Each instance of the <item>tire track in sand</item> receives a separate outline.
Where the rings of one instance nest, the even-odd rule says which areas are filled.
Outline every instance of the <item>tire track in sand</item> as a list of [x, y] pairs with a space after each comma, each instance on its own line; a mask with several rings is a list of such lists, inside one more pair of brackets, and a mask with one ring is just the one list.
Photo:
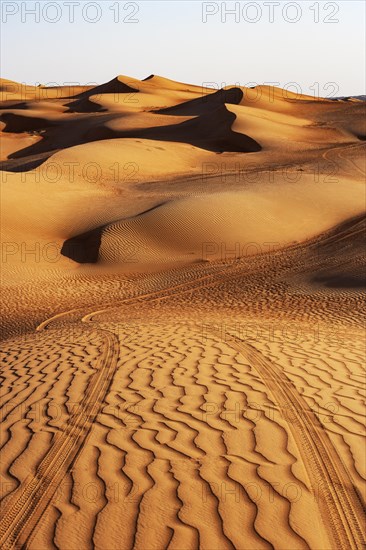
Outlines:
[[[354, 550], [358, 550], [365, 547], [366, 542], [363, 530], [364, 520], [364, 509], [347, 471], [318, 418], [309, 408], [305, 400], [298, 392], [291, 381], [281, 369], [252, 345], [233, 337], [227, 343], [242, 354], [256, 370], [279, 406], [280, 410], [291, 407], [292, 419], [288, 425], [300, 452], [313, 489], [315, 489], [321, 516], [333, 548], [348, 548]], [[212, 334], [217, 337], [213, 329]]]
[[82, 449], [92, 427], [94, 421], [99, 413], [111, 382], [117, 368], [119, 353], [119, 345], [118, 338], [112, 333], [106, 330], [98, 329], [104, 336], [104, 349], [96, 365], [96, 372], [92, 376], [77, 412], [71, 412], [68, 424], [63, 432], [57, 432], [52, 441], [52, 445], [37, 468], [35, 476], [29, 476], [21, 486], [10, 496], [5, 505], [6, 509], [1, 518], [0, 535], [0, 545], [3, 550], [10, 550], [16, 548], [23, 548], [43, 514], [57, 490], [64, 476]]
[[[307, 404], [284, 373], [273, 363], [267, 359], [255, 348], [243, 342], [235, 342], [231, 345], [246, 357], [261, 376], [281, 408], [288, 407], [290, 402], [294, 410], [295, 420], [289, 427], [302, 455], [312, 485], [319, 488], [319, 507], [333, 547], [357, 549], [363, 547], [362, 524], [362, 507], [347, 472], [317, 417], [311, 412], [307, 411]], [[65, 432], [56, 434], [52, 447], [48, 452], [37, 469], [36, 477], [25, 483], [9, 497], [0, 532], [0, 542], [5, 550], [23, 547], [55, 493], [59, 484], [69, 467], [77, 457], [99, 411], [98, 401], [102, 403], [115, 371], [118, 357], [118, 339], [109, 331], [98, 329], [105, 336], [106, 350], [99, 360], [99, 368], [90, 381], [85, 395], [80, 405], [80, 412], [70, 417], [70, 422]], [[92, 321], [95, 316], [125, 304], [129, 305], [152, 300], [166, 300], [177, 295], [201, 290], [219, 283], [231, 281], [242, 276], [240, 263], [229, 272], [225, 269], [198, 279], [194, 282], [182, 283], [122, 300], [116, 304], [84, 315], [83, 322]], [[37, 331], [43, 330], [52, 322], [85, 308], [78, 308], [57, 314], [39, 325]]]
[[[5, 505], [7, 511], [1, 516], [0, 537], [0, 546], [5, 550], [10, 550], [23, 547], [31, 535], [33, 531], [56, 492], [59, 485], [68, 469], [80, 452], [95, 419], [99, 412], [105, 396], [116, 370], [119, 353], [119, 344], [117, 336], [111, 332], [103, 329], [96, 329], [104, 335], [105, 343], [105, 350], [98, 362], [97, 371], [92, 377], [80, 406], [79, 412], [70, 416], [70, 420], [64, 432], [56, 434], [52, 442], [52, 446], [38, 467], [34, 478], [29, 476], [21, 486], [10, 496]], [[194, 288], [200, 287], [211, 276], [205, 276], [193, 282], [183, 283], [121, 301], [128, 304], [151, 299], [165, 299], [178, 293], [190, 291]], [[42, 322], [36, 327], [36, 331], [45, 330], [51, 323], [72, 313], [79, 312], [79, 307], [55, 315]], [[103, 310], [86, 315], [82, 318], [82, 322], [91, 321], [94, 315]]]
[[[350, 149], [365, 148], [365, 143], [355, 143], [357, 144], [344, 145], [333, 147], [329, 149], [322, 154], [322, 157], [327, 161], [334, 164], [338, 167], [338, 165], [335, 159], [340, 159], [347, 162], [353, 166], [360, 175], [364, 178], [365, 176], [365, 170], [358, 165], [355, 161], [350, 158], [344, 156], [341, 154], [346, 152]], [[327, 175], [327, 177], [337, 176], [337, 172]]]

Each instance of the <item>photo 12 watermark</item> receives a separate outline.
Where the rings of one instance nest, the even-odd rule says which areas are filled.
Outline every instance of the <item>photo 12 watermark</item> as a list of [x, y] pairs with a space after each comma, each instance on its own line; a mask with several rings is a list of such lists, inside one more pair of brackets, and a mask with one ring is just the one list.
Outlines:
[[60, 22], [73, 24], [82, 22], [90, 24], [96, 24], [101, 21], [104, 20], [118, 24], [135, 24], [140, 22], [139, 15], [140, 15], [141, 3], [128, 1], [89, 1], [82, 0], [78, 1], [1, 1], [1, 20], [3, 24], [13, 21], [19, 22], [24, 24], [35, 23], [43, 23], [56, 24]]
[[[33, 85], [25, 82], [6, 82], [2, 85], [0, 98], [2, 102], [12, 101], [16, 95], [18, 101], [23, 101], [42, 102], [50, 100], [63, 100], [70, 113], [83, 113], [88, 112], [93, 113], [102, 110], [102, 106], [98, 104], [104, 94], [108, 94], [108, 101], [115, 104], [135, 104], [139, 103], [139, 86], [137, 80], [131, 80], [127, 77], [121, 80], [117, 77], [112, 80], [101, 85], [94, 81], [90, 82], [82, 82], [72, 81], [58, 82], [54, 81], [44, 82], [35, 81]], [[4, 112], [1, 119], [6, 123], [8, 118]], [[94, 104], [94, 111], [92, 108]]]
[[[1, 243], [1, 251], [0, 264], [12, 264], [16, 263], [27, 264], [56, 264], [62, 260], [69, 259], [81, 264], [92, 264], [97, 263], [99, 256], [99, 244], [97, 233], [94, 240], [88, 240], [87, 236], [84, 238], [76, 236], [67, 240], [62, 243], [57, 242], [25, 241], [5, 241]], [[123, 249], [118, 252], [118, 261], [119, 265], [128, 264], [135, 264], [139, 262], [139, 253], [140, 249], [138, 245], [131, 243], [125, 245]]]
[[265, 101], [272, 104], [281, 99], [288, 102], [295, 101], [305, 95], [309, 95], [305, 90], [310, 90], [310, 95], [315, 99], [336, 99], [340, 91], [340, 87], [338, 83], [334, 81], [321, 82], [315, 81], [311, 81], [305, 86], [298, 82], [294, 81], [283, 82], [277, 81], [268, 81], [258, 82], [254, 81], [232, 82], [226, 82], [204, 81], [202, 84], [202, 95], [206, 102], [211, 101], [213, 96], [207, 90], [215, 90], [220, 91], [220, 99], [222, 103], [232, 103], [231, 99], [233, 88], [241, 91], [242, 95], [242, 102], [249, 106], [257, 104], [261, 101]]
[[[129, 161], [121, 163], [117, 161], [107, 167], [95, 161], [82, 162], [74, 161], [59, 161], [51, 159], [38, 166], [36, 169], [20, 172], [20, 179], [21, 183], [41, 183], [39, 182], [54, 184], [61, 182], [75, 183], [80, 179], [87, 183], [94, 184], [106, 182], [112, 183], [139, 183], [139, 177], [138, 176], [140, 168], [139, 164], [133, 161]], [[1, 180], [4, 184], [11, 179], [12, 175], [11, 171], [6, 171], [6, 163], [9, 162], [5, 160], [1, 173]]]
[[[94, 403], [84, 404], [77, 402], [69, 401], [65, 404], [61, 404], [57, 401], [48, 399], [47, 401], [37, 401], [33, 403], [29, 403], [13, 399], [6, 402], [0, 410], [0, 420], [2, 423], [9, 422], [13, 423], [20, 422], [28, 424], [31, 421], [37, 424], [51, 422], [56, 425], [59, 422], [67, 422], [71, 419], [76, 416], [86, 419], [95, 416]], [[137, 429], [142, 425], [142, 418], [139, 413], [141, 412], [142, 406], [140, 402], [128, 402], [124, 400], [121, 403], [104, 405], [100, 414], [106, 414], [114, 420], [119, 422], [118, 427], [114, 426], [114, 430]]]
[[281, 21], [290, 24], [294, 24], [299, 22], [310, 14], [310, 20], [314, 23], [336, 24], [340, 22], [340, 2], [322, 2], [281, 2], [271, 1], [259, 2], [253, 1], [219, 2], [202, 2], [201, 18], [203, 23], [217, 22], [224, 23], [242, 23], [253, 24], [263, 22], [272, 24]]
[[[140, 501], [143, 492], [138, 483], [134, 482], [129, 483], [113, 482], [90, 481], [86, 482], [82, 482], [76, 479], [69, 480], [65, 478], [59, 483], [51, 482], [47, 484], [47, 491], [53, 494], [52, 500], [56, 504], [61, 504], [69, 501], [71, 493], [74, 501], [80, 501], [87, 505], [93, 505], [103, 503], [107, 496], [109, 504], [128, 503], [136, 503]], [[14, 483], [8, 481], [0, 482], [0, 492], [1, 498], [5, 498], [8, 494], [14, 490]]]
[[268, 343], [299, 344], [306, 341], [316, 344], [321, 342], [328, 343], [341, 343], [345, 335], [341, 328], [334, 326], [326, 329], [317, 322], [312, 323], [311, 326], [301, 326], [295, 321], [278, 321], [272, 322], [268, 321], [262, 322], [252, 320], [246, 321], [230, 321], [218, 323], [208, 321], [204, 321], [199, 325], [200, 341], [202, 345], [206, 345], [209, 341], [213, 339], [229, 345], [234, 342], [259, 343], [264, 342]]
[[340, 165], [333, 161], [325, 161], [321, 162], [317, 160], [305, 168], [300, 167], [293, 164], [283, 165], [276, 167], [270, 164], [255, 162], [242, 162], [236, 161], [233, 163], [223, 161], [219, 162], [212, 161], [202, 163], [202, 172], [201, 170], [202, 181], [212, 178], [217, 178], [223, 183], [231, 182], [252, 184], [259, 182], [273, 183], [280, 178], [281, 182], [293, 183], [297, 183], [306, 178], [309, 182], [309, 178], [315, 183], [329, 183], [335, 184], [339, 182], [339, 177]]

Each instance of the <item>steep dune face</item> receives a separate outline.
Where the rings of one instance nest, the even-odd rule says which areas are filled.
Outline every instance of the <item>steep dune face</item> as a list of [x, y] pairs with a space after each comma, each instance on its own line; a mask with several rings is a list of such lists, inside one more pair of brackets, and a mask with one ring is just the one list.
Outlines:
[[1, 278], [5, 298], [0, 318], [1, 338], [2, 417], [0, 546], [8, 549], [107, 548], [111, 550], [214, 549], [300, 549], [317, 548], [358, 550], [366, 545], [363, 527], [366, 498], [364, 391], [365, 205], [365, 102], [317, 100], [271, 87], [206, 89], [152, 75], [143, 81], [121, 75], [101, 86], [63, 87], [26, 86], [1, 80]]
[[201, 86], [194, 85], [186, 83], [179, 82], [157, 75], [152, 74], [147, 77], [141, 81], [145, 85], [152, 86], [159, 89], [175, 91], [187, 91], [196, 94], [208, 93], [212, 93], [214, 91], [212, 89]]
[[162, 114], [167, 114], [183, 116], [196, 116], [216, 109], [226, 103], [229, 104], [240, 104], [244, 95], [242, 89], [233, 87], [228, 89], [222, 89], [209, 95], [203, 95], [203, 96], [163, 110], [157, 111]]
[[117, 77], [106, 83], [92, 88], [74, 97], [77, 98], [83, 98], [92, 96], [96, 96], [100, 94], [114, 94], [135, 93], [140, 90], [136, 87], [131, 86], [132, 82], [128, 83], [124, 82], [122, 77]]

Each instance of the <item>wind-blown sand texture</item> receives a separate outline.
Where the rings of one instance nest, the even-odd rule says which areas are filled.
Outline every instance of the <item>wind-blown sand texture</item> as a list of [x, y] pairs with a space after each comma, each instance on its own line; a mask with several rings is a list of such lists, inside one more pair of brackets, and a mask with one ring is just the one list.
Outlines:
[[1, 80], [2, 313], [1, 390], [1, 506], [0, 545], [5, 549], [121, 550], [326, 549], [363, 549], [365, 542], [365, 334], [364, 330], [365, 264], [365, 102], [357, 99], [331, 100], [316, 99], [269, 87], [205, 89], [152, 75], [143, 81], [121, 76], [97, 87], [51, 88], [28, 86]]

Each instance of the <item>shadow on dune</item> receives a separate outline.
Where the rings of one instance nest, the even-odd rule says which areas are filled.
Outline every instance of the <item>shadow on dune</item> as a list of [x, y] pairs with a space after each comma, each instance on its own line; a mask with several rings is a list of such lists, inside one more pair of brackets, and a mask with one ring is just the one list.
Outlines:
[[98, 261], [99, 251], [101, 243], [101, 239], [104, 227], [102, 226], [80, 235], [76, 236], [65, 241], [62, 247], [61, 252], [62, 255], [80, 264], [89, 263], [95, 263]]
[[88, 98], [95, 95], [97, 96], [103, 94], [114, 94], [135, 93], [139, 92], [139, 90], [123, 82], [117, 77], [106, 83], [96, 86], [86, 91], [74, 96], [74, 100], [79, 99]]
[[328, 275], [324, 275], [313, 278], [313, 282], [322, 284], [328, 288], [338, 288], [349, 289], [366, 288], [366, 280], [365, 273], [361, 273], [354, 275], [349, 275], [341, 273], [334, 273], [334, 272]]
[[[78, 263], [84, 264], [85, 263], [97, 263], [99, 256], [100, 247], [103, 233], [107, 227], [111, 225], [115, 222], [111, 222], [66, 240], [63, 244], [61, 251], [62, 255]], [[133, 216], [132, 219], [142, 216], [163, 206], [167, 202], [161, 202]]]
[[59, 150], [55, 150], [49, 152], [41, 153], [20, 158], [10, 158], [0, 162], [0, 170], [16, 173], [25, 172], [32, 170], [40, 166], [49, 158]]
[[[108, 122], [121, 118], [122, 114], [106, 113], [98, 113], [93, 117], [82, 116], [75, 119], [62, 119], [58, 122], [38, 117], [26, 117], [19, 114], [9, 113], [3, 114], [1, 118], [6, 123], [5, 132], [35, 132], [43, 138], [34, 144], [11, 154], [7, 160], [0, 162], [0, 169], [11, 171], [26, 171], [40, 165], [50, 156], [59, 150], [91, 142], [109, 139], [122, 138], [136, 138], [163, 141], [186, 143], [213, 152], [239, 152], [244, 153], [257, 152], [262, 149], [259, 143], [247, 135], [233, 131], [232, 126], [236, 118], [235, 114], [229, 111], [223, 102], [219, 107], [215, 108], [211, 105], [208, 111], [191, 119], [177, 124], [162, 126], [124, 130], [113, 129], [107, 126]], [[18, 160], [24, 158], [24, 163]], [[29, 157], [33, 158], [29, 164]]]
[[109, 114], [99, 114], [92, 118], [82, 118], [74, 120], [62, 120], [55, 122], [51, 122], [47, 119], [27, 117], [17, 114], [10, 117], [11, 113], [6, 113], [1, 116], [1, 120], [5, 122], [6, 126], [3, 132], [23, 133], [27, 131], [43, 137], [40, 141], [15, 152], [9, 155], [8, 159], [0, 162], [0, 169], [14, 172], [23, 171], [27, 171], [41, 165], [52, 155], [60, 150], [86, 143], [93, 140], [89, 140], [86, 136], [92, 126], [103, 127], [104, 123], [113, 119], [113, 115]]
[[326, 257], [330, 255], [339, 256], [337, 255], [357, 256], [365, 250], [366, 238], [366, 217], [365, 213], [345, 221], [332, 230], [328, 232], [317, 246], [317, 253]]
[[1, 121], [5, 123], [5, 127], [3, 130], [4, 133], [14, 133], [33, 132], [44, 131], [49, 128], [54, 127], [58, 124], [55, 122], [51, 122], [48, 118], [36, 117], [29, 116], [8, 112], [10, 113], [3, 113], [1, 116]]
[[[116, 77], [109, 82], [92, 88], [73, 97], [74, 101], [64, 105], [69, 108], [69, 112], [89, 113], [100, 112], [104, 112], [107, 110], [97, 103], [98, 97], [105, 94], [111, 94], [115, 95], [122, 94], [134, 94], [139, 92], [139, 90], [123, 82]], [[90, 96], [96, 96], [94, 101], [90, 100]]]
[[[335, 228], [324, 235], [317, 245], [315, 249], [320, 265], [319, 273], [314, 273], [311, 281], [315, 283], [320, 283], [328, 288], [353, 289], [366, 288], [366, 271], [364, 257], [365, 259], [366, 241], [366, 217], [363, 213], [362, 215], [350, 219], [340, 224]], [[331, 269], [322, 269], [322, 265], [326, 262], [331, 258], [334, 265]]]
[[24, 102], [19, 102], [16, 100], [6, 100], [2, 102], [1, 103], [1, 110], [13, 109], [20, 110], [24, 110], [29, 109], [28, 103]]
[[71, 102], [64, 105], [69, 108], [68, 112], [73, 113], [88, 113], [104, 112], [108, 111], [99, 104], [92, 101], [88, 98], [83, 98]]
[[237, 116], [228, 110], [224, 104], [214, 110], [178, 124], [124, 131], [120, 131], [107, 127], [95, 127], [90, 130], [87, 135], [87, 141], [95, 141], [105, 139], [121, 138], [125, 137], [184, 143], [190, 144], [199, 148], [214, 152], [238, 152], [247, 153], [260, 151], [262, 148], [259, 143], [247, 135], [233, 131], [232, 126]]

